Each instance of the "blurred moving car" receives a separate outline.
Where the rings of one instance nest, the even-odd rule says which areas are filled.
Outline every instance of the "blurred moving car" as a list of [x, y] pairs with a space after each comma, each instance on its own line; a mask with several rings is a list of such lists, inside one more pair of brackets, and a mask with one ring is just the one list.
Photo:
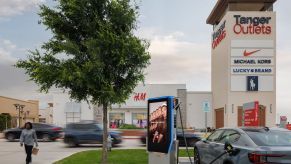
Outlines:
[[224, 128], [218, 129], [211, 134], [207, 138], [197, 142], [194, 149], [194, 158], [196, 164], [208, 164], [210, 163], [221, 154], [225, 152], [224, 148], [225, 144], [230, 143], [234, 148], [236, 153], [231, 155], [227, 154], [224, 155], [214, 163], [229, 164], [249, 164], [256, 163], [256, 164], [263, 163], [291, 163], [291, 131], [284, 129], [279, 128], [257, 127], [241, 127], [239, 128]]
[[[57, 139], [62, 137], [63, 129], [60, 127], [56, 126], [52, 124], [38, 123], [32, 123], [33, 129], [35, 129], [38, 140], [39, 139], [43, 141], [53, 141]], [[4, 131], [4, 135], [7, 140], [9, 141], [13, 141], [17, 139], [20, 139], [21, 132], [23, 128], [12, 128]]]
[[[187, 144], [187, 146], [192, 146], [192, 147], [194, 146], [196, 142], [201, 140], [201, 137], [198, 135], [191, 132], [188, 132], [186, 131], [184, 132]], [[185, 146], [184, 138], [183, 135], [182, 130], [178, 129], [180, 130], [177, 130], [177, 138], [179, 141], [179, 145], [181, 146]], [[147, 134], [146, 131], [141, 137], [140, 139], [143, 144], [146, 144], [146, 140]]]
[[[74, 147], [79, 145], [80, 144], [102, 144], [103, 142], [103, 127], [101, 124], [93, 123], [72, 123], [67, 125], [65, 129], [64, 142], [70, 146], [70, 147]], [[122, 142], [122, 138], [119, 132], [108, 131], [112, 139], [112, 146], [114, 146]]]

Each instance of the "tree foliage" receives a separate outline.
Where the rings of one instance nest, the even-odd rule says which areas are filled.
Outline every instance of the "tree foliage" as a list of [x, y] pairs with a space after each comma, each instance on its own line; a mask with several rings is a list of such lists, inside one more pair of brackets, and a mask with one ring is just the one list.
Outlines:
[[144, 80], [144, 69], [149, 63], [150, 56], [147, 50], [149, 44], [145, 41], [135, 36], [133, 32], [136, 28], [137, 6], [131, 7], [129, 0], [97, 0], [58, 0], [59, 4], [56, 8], [52, 9], [44, 5], [41, 6], [39, 14], [41, 18], [40, 23], [44, 24], [53, 34], [53, 37], [47, 42], [43, 44], [42, 48], [45, 52], [41, 54], [39, 50], [31, 51], [27, 60], [19, 60], [16, 66], [25, 69], [27, 74], [40, 86], [40, 90], [46, 92], [53, 86], [60, 88], [69, 89], [70, 97], [77, 100], [89, 100], [95, 104], [101, 104], [106, 103], [111, 104], [124, 102], [139, 81]]
[[18, 61], [16, 67], [25, 69], [31, 80], [35, 82], [40, 87], [40, 91], [47, 92], [51, 87], [61, 88], [67, 90], [71, 98], [80, 101], [84, 100], [96, 104], [102, 105], [107, 118], [107, 108], [109, 104], [121, 103], [125, 101], [139, 82], [144, 80], [144, 69], [149, 65], [150, 56], [148, 51], [149, 43], [146, 41], [135, 36], [134, 32], [137, 28], [138, 6], [127, 0], [56, 0], [57, 5], [53, 7], [41, 5], [39, 14], [41, 18], [39, 22], [52, 32], [52, 38], [43, 44], [40, 50], [30, 51], [27, 59]]

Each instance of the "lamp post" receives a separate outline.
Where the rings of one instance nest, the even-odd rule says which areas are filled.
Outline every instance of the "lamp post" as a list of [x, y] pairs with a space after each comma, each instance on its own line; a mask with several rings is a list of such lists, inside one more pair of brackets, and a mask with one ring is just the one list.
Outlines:
[[23, 109], [25, 106], [26, 105], [15, 104], [14, 105], [16, 109], [17, 111], [18, 109], [18, 127], [22, 126], [21, 125], [21, 120], [20, 113], [23, 113]]

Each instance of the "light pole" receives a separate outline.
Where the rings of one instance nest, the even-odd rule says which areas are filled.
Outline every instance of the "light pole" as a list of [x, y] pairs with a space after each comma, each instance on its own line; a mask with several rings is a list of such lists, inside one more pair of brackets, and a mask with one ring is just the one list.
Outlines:
[[16, 109], [17, 111], [18, 109], [18, 127], [22, 126], [21, 125], [21, 122], [20, 113], [23, 113], [23, 109], [25, 106], [26, 105], [15, 104], [14, 105]]

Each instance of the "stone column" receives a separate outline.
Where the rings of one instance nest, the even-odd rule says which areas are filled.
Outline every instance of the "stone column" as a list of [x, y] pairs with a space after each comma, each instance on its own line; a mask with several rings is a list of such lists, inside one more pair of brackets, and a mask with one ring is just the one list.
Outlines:
[[[177, 91], [177, 95], [179, 99], [179, 102], [182, 104], [180, 105], [182, 118], [183, 127], [186, 128], [187, 128], [187, 116], [186, 118], [187, 114], [187, 90], [185, 89], [178, 89]], [[180, 128], [181, 128], [181, 124], [179, 112], [177, 110], [177, 127]]]

